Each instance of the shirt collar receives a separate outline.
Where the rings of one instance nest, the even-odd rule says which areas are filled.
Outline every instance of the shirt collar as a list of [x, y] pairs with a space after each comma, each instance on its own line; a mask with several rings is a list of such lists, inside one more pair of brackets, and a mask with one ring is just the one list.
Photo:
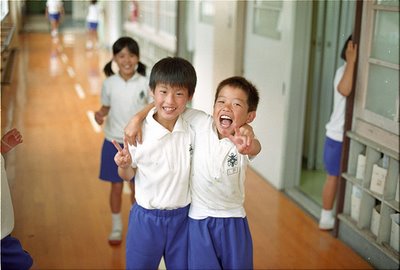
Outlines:
[[188, 123], [183, 120], [181, 115], [180, 114], [174, 126], [174, 128], [172, 132], [171, 132], [155, 120], [153, 116], [156, 112], [156, 108], [152, 108], [146, 117], [146, 121], [149, 123], [149, 127], [151, 131], [152, 136], [153, 136], [158, 139], [160, 139], [166, 135], [171, 133], [178, 132], [186, 132], [188, 129]]
[[[127, 82], [129, 82], [137, 80], [139, 78], [140, 74], [136, 71], [133, 76], [126, 81]], [[118, 71], [116, 74], [121, 80], [125, 82], [125, 79], [121, 77], [121, 76]]]

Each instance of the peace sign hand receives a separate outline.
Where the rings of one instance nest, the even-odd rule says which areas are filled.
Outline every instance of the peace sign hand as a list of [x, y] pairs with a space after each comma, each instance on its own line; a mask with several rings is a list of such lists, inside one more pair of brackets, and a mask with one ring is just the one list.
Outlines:
[[113, 145], [115, 146], [118, 151], [115, 156], [114, 159], [114, 160], [118, 167], [123, 168], [121, 169], [126, 169], [130, 167], [132, 163], [132, 159], [128, 148], [128, 143], [126, 138], [124, 138], [124, 148], [121, 148], [121, 147], [118, 142], [117, 142], [114, 140], [112, 140]]
[[242, 134], [239, 128], [235, 128], [235, 134], [233, 135], [230, 134], [228, 137], [235, 145], [239, 153], [245, 155], [249, 154], [250, 147], [254, 136], [252, 138], [251, 134], [245, 133], [247, 134]]

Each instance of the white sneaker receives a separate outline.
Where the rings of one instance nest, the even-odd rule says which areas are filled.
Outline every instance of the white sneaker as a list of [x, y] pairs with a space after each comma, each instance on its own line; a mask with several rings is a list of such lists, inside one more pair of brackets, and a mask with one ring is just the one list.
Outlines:
[[88, 41], [86, 44], [86, 49], [92, 49], [93, 47], [93, 42], [92, 41]]
[[51, 32], [51, 36], [54, 38], [58, 36], [58, 31], [56, 30], [52, 30]]
[[319, 229], [324, 230], [332, 230], [334, 227], [335, 222], [335, 218], [333, 217], [324, 217], [326, 218], [321, 218], [319, 222]]
[[110, 234], [108, 238], [108, 241], [110, 245], [120, 245], [122, 241], [122, 232], [123, 231], [114, 229]]

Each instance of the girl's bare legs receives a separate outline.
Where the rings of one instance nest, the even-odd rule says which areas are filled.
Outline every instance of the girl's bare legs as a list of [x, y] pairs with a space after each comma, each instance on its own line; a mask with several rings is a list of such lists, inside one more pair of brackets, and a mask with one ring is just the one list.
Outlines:
[[111, 233], [109, 237], [109, 243], [112, 245], [118, 245], [121, 243], [122, 239], [122, 224], [121, 213], [122, 198], [123, 182], [117, 182], [115, 183], [111, 183], [110, 202], [110, 206], [112, 214], [112, 229]]
[[322, 205], [323, 209], [328, 210], [332, 210], [336, 195], [337, 186], [338, 178], [337, 176], [327, 175], [326, 181], [323, 188], [322, 197]]
[[59, 21], [57, 20], [52, 20], [54, 19], [50, 20], [51, 28], [51, 33], [52, 37], [54, 37], [58, 35], [58, 31]]
[[322, 209], [320, 221], [319, 225], [320, 229], [328, 230], [333, 229], [334, 224], [333, 207], [336, 195], [337, 186], [338, 180], [338, 176], [327, 175], [326, 181], [323, 188], [322, 197]]
[[86, 45], [87, 49], [97, 48], [98, 46], [98, 39], [97, 30], [93, 29], [88, 29], [88, 37]]

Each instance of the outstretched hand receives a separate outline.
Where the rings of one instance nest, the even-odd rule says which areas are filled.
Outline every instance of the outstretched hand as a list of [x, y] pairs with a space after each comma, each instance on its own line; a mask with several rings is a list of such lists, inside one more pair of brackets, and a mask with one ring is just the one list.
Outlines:
[[251, 133], [249, 129], [242, 129], [242, 132], [239, 128], [235, 128], [235, 132], [234, 135], [230, 134], [226, 137], [228, 138], [234, 143], [237, 149], [240, 154], [247, 155], [251, 154], [251, 145], [254, 138], [254, 134], [251, 129]]
[[2, 153], [6, 153], [12, 149], [19, 144], [23, 142], [22, 137], [22, 136], [19, 131], [15, 128], [4, 134], [1, 140], [1, 151]]
[[114, 140], [112, 140], [113, 145], [115, 146], [118, 151], [115, 156], [114, 159], [114, 160], [118, 167], [125, 169], [130, 167], [132, 163], [132, 159], [128, 148], [128, 143], [127, 138], [124, 138], [124, 146], [122, 149], [121, 147], [118, 142], [117, 142]]

